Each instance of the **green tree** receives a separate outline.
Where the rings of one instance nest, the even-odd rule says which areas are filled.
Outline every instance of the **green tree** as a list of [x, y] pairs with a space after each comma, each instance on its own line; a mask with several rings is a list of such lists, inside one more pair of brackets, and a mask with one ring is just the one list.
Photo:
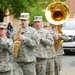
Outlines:
[[[10, 16], [8, 15], [14, 14], [15, 18], [19, 18], [20, 13], [23, 12], [27, 12], [28, 11], [38, 3], [38, 0], [0, 0], [0, 22], [2, 22], [5, 16]], [[6, 15], [5, 13], [7, 9], [10, 11], [10, 14]]]
[[[33, 20], [34, 16], [38, 15], [42, 15], [44, 20], [45, 21], [46, 21], [45, 16], [44, 14], [46, 14], [42, 11], [46, 9], [47, 5], [51, 3], [53, 0], [0, 0], [0, 22], [2, 22], [4, 18], [4, 17], [8, 16], [12, 14], [14, 14], [15, 19], [16, 18], [19, 18], [21, 12], [29, 12], [30, 14], [30, 18], [32, 24]], [[10, 13], [11, 14], [6, 15], [5, 13], [7, 10], [8, 9]], [[66, 1], [64, 0], [59, 0], [62, 1]]]
[[52, 2], [55, 1], [66, 2], [66, 0], [39, 0], [39, 3], [42, 7], [43, 8], [45, 9], [47, 6], [48, 5]]
[[[52, 3], [53, 1], [60, 1], [60, 2], [65, 2], [66, 0], [39, 0], [39, 4], [41, 7], [37, 7], [37, 9], [35, 10], [36, 12], [35, 12], [37, 15], [42, 15], [43, 16], [43, 19], [44, 21], [47, 21], [45, 16], [45, 12], [42, 11], [41, 10], [45, 10], [47, 6], [48, 6], [50, 3]], [[40, 9], [39, 9], [40, 8]], [[38, 11], [39, 11], [39, 12]], [[37, 12], [38, 12], [38, 13]]]

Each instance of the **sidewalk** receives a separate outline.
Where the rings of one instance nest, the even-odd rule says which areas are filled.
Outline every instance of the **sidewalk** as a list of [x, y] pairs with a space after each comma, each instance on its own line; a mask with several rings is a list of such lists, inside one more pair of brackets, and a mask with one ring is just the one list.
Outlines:
[[62, 69], [60, 73], [60, 75], [75, 75], [75, 67], [71, 66], [73, 67], [62, 67]]

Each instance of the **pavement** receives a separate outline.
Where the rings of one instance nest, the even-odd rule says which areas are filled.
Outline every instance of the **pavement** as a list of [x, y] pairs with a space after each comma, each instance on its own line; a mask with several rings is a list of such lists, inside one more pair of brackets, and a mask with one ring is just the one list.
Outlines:
[[72, 66], [68, 67], [62, 67], [62, 69], [60, 73], [60, 75], [75, 75], [75, 66], [73, 67], [74, 66], [70, 67]]

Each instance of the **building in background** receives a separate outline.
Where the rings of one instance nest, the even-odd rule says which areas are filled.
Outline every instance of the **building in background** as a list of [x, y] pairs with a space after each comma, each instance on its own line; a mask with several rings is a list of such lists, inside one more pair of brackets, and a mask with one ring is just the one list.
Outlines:
[[[15, 18], [14, 17], [13, 13], [12, 15], [4, 17], [4, 22], [6, 22], [7, 23], [12, 22], [14, 27], [17, 28], [15, 27], [19, 27], [20, 22], [21, 21]], [[8, 9], [6, 12], [6, 15], [10, 14], [9, 13]]]
[[70, 18], [75, 18], [75, 0], [67, 0], [67, 5], [69, 6], [70, 10]]

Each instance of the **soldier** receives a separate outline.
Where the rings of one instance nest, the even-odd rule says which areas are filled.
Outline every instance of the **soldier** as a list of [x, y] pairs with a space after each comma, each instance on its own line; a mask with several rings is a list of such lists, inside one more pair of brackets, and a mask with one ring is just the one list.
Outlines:
[[44, 22], [44, 27], [43, 25], [44, 29], [45, 29], [49, 31], [51, 30], [50, 23], [48, 22]]
[[[55, 45], [51, 46], [47, 45], [46, 48], [47, 46], [47, 52], [48, 56], [46, 66], [46, 75], [55, 75], [55, 69], [56, 63], [55, 65], [57, 57], [54, 46]], [[44, 22], [44, 28], [48, 30], [52, 36], [54, 40], [54, 41], [58, 39], [58, 36], [57, 36], [53, 33], [49, 22]]]
[[11, 39], [7, 38], [6, 34], [7, 30], [7, 24], [3, 22], [0, 22], [0, 75], [12, 75], [12, 70], [13, 66], [11, 65], [10, 54], [12, 54], [13, 48], [13, 41]]
[[[60, 40], [58, 40], [55, 42], [55, 47], [57, 45], [58, 46], [58, 49], [56, 49], [57, 59], [58, 59], [58, 62], [57, 63], [58, 63], [58, 69], [60, 71], [61, 70], [61, 66], [62, 66], [62, 57], [64, 53], [64, 51], [62, 46], [62, 43], [60, 44], [60, 42], [62, 42], [62, 40], [68, 40], [68, 38], [67, 35], [63, 34], [63, 32], [61, 31], [61, 27], [62, 25], [52, 25], [52, 30], [58, 36], [58, 39], [60, 38]], [[56, 71], [57, 71], [57, 68]], [[58, 75], [58, 74], [55, 74]], [[60, 44], [60, 45], [59, 45]], [[57, 73], [57, 72], [56, 72]]]
[[[35, 64], [36, 60], [34, 52], [34, 48], [39, 44], [39, 38], [38, 37], [35, 29], [28, 26], [29, 24], [29, 16], [30, 18], [29, 13], [21, 13], [20, 19], [21, 21], [21, 26], [22, 28], [21, 33], [17, 34], [19, 35], [17, 36], [20, 41], [21, 44], [20, 44], [18, 57], [16, 58], [15, 58], [17, 62], [21, 67], [23, 71], [23, 75], [36, 75], [36, 71]], [[13, 32], [11, 35], [11, 37], [15, 42], [16, 38], [17, 32]]]
[[43, 27], [43, 23], [42, 16], [35, 16], [34, 18], [35, 28], [38, 33], [39, 39], [40, 37], [40, 42], [39, 47], [38, 45], [35, 52], [36, 54], [36, 71], [37, 75], [46, 75], [46, 66], [47, 52], [47, 48], [46, 47], [47, 45], [52, 46], [54, 44], [53, 39], [48, 30], [45, 30]]

